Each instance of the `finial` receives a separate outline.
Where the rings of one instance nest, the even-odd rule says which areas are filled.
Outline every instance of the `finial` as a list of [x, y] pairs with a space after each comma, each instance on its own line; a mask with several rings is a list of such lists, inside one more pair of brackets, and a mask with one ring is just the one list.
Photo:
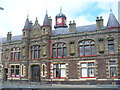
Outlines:
[[46, 14], [48, 14], [47, 8], [46, 10]]
[[29, 18], [29, 15], [27, 13], [27, 18]]
[[62, 13], [62, 7], [60, 5], [60, 13]]
[[46, 14], [48, 14], [47, 7], [47, 0], [46, 1]]
[[112, 12], [111, 6], [111, 2], [110, 5], [110, 12]]
[[36, 19], [37, 21], [37, 16]]
[[29, 11], [28, 9], [27, 18], [29, 18]]

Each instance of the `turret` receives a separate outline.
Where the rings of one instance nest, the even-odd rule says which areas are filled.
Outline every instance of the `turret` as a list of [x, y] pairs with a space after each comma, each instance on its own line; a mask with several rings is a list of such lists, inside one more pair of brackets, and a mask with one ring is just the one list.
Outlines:
[[120, 28], [120, 25], [116, 18], [112, 12], [112, 10], [110, 10], [109, 18], [107, 24], [106, 29], [116, 28]]
[[43, 58], [49, 58], [50, 56], [49, 51], [50, 53], [50, 44], [49, 40], [50, 42], [51, 32], [51, 27], [52, 19], [48, 17], [48, 16], [47, 12], [46, 12], [44, 20], [42, 27], [42, 34], [41, 38], [42, 42], [42, 54]]
[[49, 18], [47, 13], [46, 13], [42, 27], [42, 35], [50, 35], [51, 33], [51, 24], [52, 20], [50, 19]]
[[55, 29], [58, 28], [67, 28], [68, 26], [66, 24], [66, 16], [62, 13], [62, 9], [60, 9], [60, 13], [56, 15], [55, 19], [55, 23], [56, 22], [54, 27]]
[[23, 37], [29, 37], [31, 28], [32, 26], [32, 21], [29, 21], [28, 15], [24, 26], [24, 27], [22, 31], [23, 33]]

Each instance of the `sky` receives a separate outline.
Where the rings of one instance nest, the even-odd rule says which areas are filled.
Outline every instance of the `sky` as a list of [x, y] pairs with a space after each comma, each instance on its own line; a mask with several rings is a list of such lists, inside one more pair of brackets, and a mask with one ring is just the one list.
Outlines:
[[[69, 22], [75, 20], [77, 26], [80, 26], [93, 24], [97, 23], [95, 21], [97, 16], [102, 16], [104, 20], [104, 25], [108, 24], [107, 23], [110, 11], [110, 7], [111, 8], [113, 13], [118, 20], [118, 1], [120, 0], [0, 0], [0, 7], [3, 7], [4, 9], [5, 10], [0, 10], [0, 36], [2, 37], [6, 37], [8, 32], [12, 31], [12, 36], [20, 35], [22, 34], [22, 30], [24, 26], [27, 17], [27, 13], [29, 16], [29, 20], [33, 22], [33, 25], [37, 16], [38, 20], [38, 21], [41, 26], [43, 23], [44, 18], [47, 10], [49, 16], [51, 16], [53, 23], [52, 21], [53, 27], [55, 24], [55, 16], [60, 13], [60, 7], [62, 7], [62, 13], [64, 13], [66, 15], [67, 19], [67, 24], [68, 26]], [[51, 28], [54, 29], [54, 28], [55, 27]]]

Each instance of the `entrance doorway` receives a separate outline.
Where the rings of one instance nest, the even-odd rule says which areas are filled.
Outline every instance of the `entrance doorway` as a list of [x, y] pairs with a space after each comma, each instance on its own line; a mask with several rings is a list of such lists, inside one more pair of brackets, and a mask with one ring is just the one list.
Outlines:
[[40, 70], [40, 66], [38, 65], [35, 65], [31, 66], [31, 74], [32, 82], [40, 82], [40, 75], [41, 77]]
[[4, 81], [7, 81], [8, 75], [8, 69], [6, 67], [4, 70], [5, 74], [4, 72]]

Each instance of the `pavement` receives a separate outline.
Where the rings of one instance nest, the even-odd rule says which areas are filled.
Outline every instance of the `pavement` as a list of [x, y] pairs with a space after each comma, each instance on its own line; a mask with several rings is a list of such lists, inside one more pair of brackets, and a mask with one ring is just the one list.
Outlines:
[[[56, 89], [59, 88], [71, 88], [73, 90], [75, 90], [73, 88], [91, 88], [93, 90], [93, 88], [99, 88], [97, 89], [102, 88], [111, 88], [108, 90], [112, 89], [111, 90], [115, 89], [116, 90], [120, 90], [120, 86], [116, 85], [76, 85], [62, 84], [42, 84], [38, 82], [39, 83], [33, 82], [27, 82], [25, 83], [21, 82], [23, 83], [13, 82], [5, 82], [1, 83], [0, 87], [3, 88], [9, 88], [9, 90], [14, 90], [11, 88], [17, 88], [21, 90], [20, 88], [28, 88], [26, 89], [34, 88], [32, 90], [40, 88], [45, 90], [45, 88], [49, 88], [50, 89], [51, 87], [51, 90], [55, 89], [56, 87]], [[0, 89], [3, 90], [8, 90], [6, 89]], [[13, 89], [16, 90], [18, 89]]]

